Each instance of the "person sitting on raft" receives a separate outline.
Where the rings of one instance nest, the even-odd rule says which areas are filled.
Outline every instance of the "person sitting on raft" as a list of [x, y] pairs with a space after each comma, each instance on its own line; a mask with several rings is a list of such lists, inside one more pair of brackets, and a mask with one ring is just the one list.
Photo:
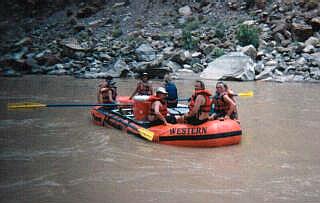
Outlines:
[[[112, 79], [112, 77], [108, 77], [105, 82], [99, 85], [98, 90], [98, 97], [97, 99], [99, 104], [115, 104], [116, 100], [117, 92], [117, 88], [115, 87], [115, 83]], [[116, 106], [115, 105], [112, 105], [108, 106], [104, 106], [104, 108], [109, 110], [111, 109], [115, 109]]]
[[149, 82], [149, 78], [148, 73], [143, 73], [142, 75], [141, 82], [140, 80], [137, 84], [137, 86], [135, 90], [131, 96], [128, 98], [131, 99], [137, 94], [138, 95], [152, 95], [153, 93], [152, 85], [150, 81]]
[[208, 90], [205, 89], [205, 85], [202, 81], [198, 80], [197, 80], [194, 85], [195, 89], [194, 94], [191, 96], [189, 104], [189, 112], [185, 114], [182, 118], [179, 119], [180, 122], [185, 122], [189, 124], [195, 125], [199, 125], [208, 121], [209, 115], [211, 108], [211, 102], [210, 98], [211, 94]]
[[150, 125], [151, 126], [165, 124], [163, 125], [168, 125], [167, 117], [168, 111], [167, 107], [166, 98], [168, 93], [163, 87], [159, 87], [156, 91], [156, 95], [154, 96], [149, 96], [148, 101], [152, 102], [151, 103], [151, 107], [148, 117], [147, 115], [147, 120], [151, 122]]
[[172, 81], [170, 75], [165, 75], [164, 80], [165, 82], [164, 86], [166, 90], [168, 93], [168, 95], [166, 99], [167, 101], [168, 108], [173, 108], [177, 107], [178, 101], [178, 94], [176, 86]]
[[238, 118], [237, 114], [235, 101], [234, 98], [229, 97], [236, 95], [229, 92], [231, 91], [226, 89], [227, 85], [220, 81], [216, 83], [216, 92], [214, 96], [213, 97], [212, 102], [214, 105], [214, 114], [210, 116], [210, 119], [218, 119], [222, 118], [226, 119], [230, 118], [231, 119], [236, 119]]

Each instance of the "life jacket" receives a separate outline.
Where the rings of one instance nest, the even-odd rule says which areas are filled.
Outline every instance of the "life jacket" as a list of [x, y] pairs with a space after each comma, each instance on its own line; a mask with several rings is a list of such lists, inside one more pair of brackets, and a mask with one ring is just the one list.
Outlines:
[[177, 90], [177, 89], [174, 83], [169, 82], [165, 84], [165, 88], [168, 93], [167, 100], [176, 100], [178, 99]]
[[106, 90], [102, 92], [101, 91], [103, 103], [110, 103], [111, 101], [111, 99], [109, 97], [109, 92], [111, 89], [112, 93], [112, 97], [113, 101], [115, 101], [117, 96], [117, 94], [116, 87], [104, 87], [108, 90]]
[[141, 81], [138, 83], [138, 85], [137, 94], [140, 95], [151, 95], [151, 87], [150, 83], [145, 83]]
[[155, 96], [149, 96], [148, 100], [147, 101], [151, 102], [151, 106], [150, 113], [151, 115], [155, 115], [155, 112], [152, 106], [152, 104], [156, 101], [160, 101], [161, 103], [162, 104], [159, 109], [159, 112], [164, 116], [166, 116], [168, 112], [167, 105], [168, 104], [164, 101], [161, 101], [161, 99], [159, 97]]
[[229, 94], [226, 92], [224, 92], [220, 94], [216, 93], [213, 98], [212, 101], [212, 102], [214, 105], [214, 111], [217, 112], [224, 112], [226, 113], [228, 111], [229, 107], [228, 103], [225, 102], [223, 98], [226, 94], [227, 95]]
[[210, 112], [211, 110], [211, 102], [210, 98], [211, 94], [208, 90], [198, 90], [191, 96], [190, 100], [191, 99], [189, 103], [189, 110], [191, 111], [194, 107], [196, 99], [198, 95], [202, 95], [205, 97], [205, 101], [206, 100], [204, 105], [201, 105], [199, 110], [198, 115], [203, 112]]

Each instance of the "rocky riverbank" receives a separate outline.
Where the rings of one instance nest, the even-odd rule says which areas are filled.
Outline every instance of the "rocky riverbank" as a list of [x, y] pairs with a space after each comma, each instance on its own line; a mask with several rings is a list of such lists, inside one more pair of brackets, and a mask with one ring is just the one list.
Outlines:
[[[63, 2], [59, 4], [59, 9], [51, 10], [50, 14], [44, 14], [43, 6], [32, 7], [31, 17], [27, 14], [15, 15], [1, 19], [0, 26], [2, 31], [0, 46], [0, 76], [20, 76], [24, 74], [38, 74], [71, 75], [81, 78], [103, 78], [109, 75], [117, 77], [124, 77], [135, 76], [142, 72], [149, 72], [152, 76], [161, 78], [165, 73], [171, 73], [179, 77], [179, 72], [191, 72], [200, 73], [207, 69], [217, 69], [217, 58], [223, 69], [223, 64], [233, 64], [222, 73], [221, 78], [232, 80], [315, 81], [320, 81], [320, 3], [316, 0], [301, 0], [297, 1], [289, 0], [267, 1], [263, 0], [249, 1], [217, 1], [209, 0], [189, 1], [185, 0], [165, 1], [140, 0], [112, 1], [97, 0], [93, 1], [80, 1], [76, 4]], [[37, 5], [37, 1], [26, 1], [26, 6]], [[212, 72], [206, 78], [216, 78], [216, 72]], [[11, 7], [22, 8], [19, 3], [9, 5]], [[232, 52], [239, 52], [236, 57], [228, 57]], [[43, 11], [39, 15], [36, 11]]]

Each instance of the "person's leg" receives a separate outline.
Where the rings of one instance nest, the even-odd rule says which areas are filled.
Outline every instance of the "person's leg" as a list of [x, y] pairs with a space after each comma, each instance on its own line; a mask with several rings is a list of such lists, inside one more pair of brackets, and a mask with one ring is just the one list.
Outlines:
[[151, 126], [155, 126], [164, 124], [162, 120], [158, 119], [157, 120], [151, 121], [149, 125], [151, 128]]
[[175, 124], [177, 123], [176, 117], [173, 115], [168, 115], [170, 116], [166, 116], [166, 119], [168, 123]]

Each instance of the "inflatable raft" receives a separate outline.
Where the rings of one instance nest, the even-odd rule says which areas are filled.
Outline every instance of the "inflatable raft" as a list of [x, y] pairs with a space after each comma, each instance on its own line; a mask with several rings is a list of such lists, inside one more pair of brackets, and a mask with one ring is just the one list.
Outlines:
[[[219, 120], [209, 121], [200, 125], [178, 124], [151, 126], [149, 122], [141, 120], [142, 116], [146, 114], [147, 109], [145, 104], [137, 102], [128, 101], [126, 97], [120, 97], [117, 101], [124, 103], [124, 102], [134, 104], [132, 105], [121, 105], [117, 108], [112, 110], [101, 107], [94, 107], [91, 111], [93, 121], [96, 125], [105, 126], [110, 126], [127, 132], [156, 143], [189, 147], [215, 147], [231, 145], [240, 143], [242, 132], [239, 123], [233, 120]], [[169, 109], [170, 114], [179, 114], [187, 108], [183, 107], [176, 107], [178, 108]]]

